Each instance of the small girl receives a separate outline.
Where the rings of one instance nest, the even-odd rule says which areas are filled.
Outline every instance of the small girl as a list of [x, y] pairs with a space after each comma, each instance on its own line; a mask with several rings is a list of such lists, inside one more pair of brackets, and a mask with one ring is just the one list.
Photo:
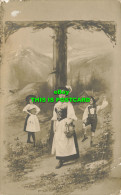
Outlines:
[[28, 132], [28, 136], [27, 143], [32, 143], [30, 139], [31, 137], [32, 136], [34, 144], [35, 147], [35, 132], [39, 132], [40, 130], [39, 120], [38, 119], [36, 115], [40, 112], [40, 108], [33, 103], [31, 98], [34, 97], [35, 99], [35, 96], [33, 95], [28, 95], [26, 98], [27, 105], [24, 107], [23, 111], [27, 113], [28, 114], [26, 118], [24, 127], [24, 131]]

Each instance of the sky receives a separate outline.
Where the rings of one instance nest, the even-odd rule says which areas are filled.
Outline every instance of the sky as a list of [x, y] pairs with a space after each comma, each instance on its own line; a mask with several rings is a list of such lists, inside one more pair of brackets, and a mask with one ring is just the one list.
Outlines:
[[[120, 6], [118, 1], [110, 0], [79, 0], [81, 1], [75, 0], [76, 1], [70, 0], [63, 0], [59, 1], [55, 0], [43, 0], [33, 0], [25, 2], [19, 1], [9, 0], [9, 2], [4, 4], [4, 21], [31, 21], [62, 20], [93, 20], [114, 21], [119, 18], [119, 10]], [[75, 30], [69, 27], [68, 32], [68, 60], [70, 60], [78, 55], [82, 57], [89, 55], [95, 55], [99, 54], [103, 52], [104, 53], [113, 49], [113, 46], [110, 41], [108, 37], [102, 32], [96, 32], [96, 31], [92, 33], [88, 31], [81, 30]], [[51, 37], [53, 35], [53, 31], [48, 28], [44, 30], [33, 31], [32, 28], [23, 28], [18, 31], [9, 37], [7, 41], [5, 46], [6, 52], [12, 51], [16, 51], [22, 48], [31, 48], [39, 52], [48, 56], [52, 57], [53, 51], [53, 41]]]
[[[26, 1], [18, 0], [9, 0], [9, 2], [8, 3], [4, 3], [4, 8], [5, 12], [4, 16], [4, 20], [12, 20], [17, 21], [15, 20], [22, 21], [28, 21], [30, 20], [35, 21], [42, 20], [40, 21], [51, 20], [80, 20], [78, 19], [87, 20], [101, 20], [112, 21], [117, 20], [121, 17], [119, 16], [120, 12], [120, 1], [114, 0], [29, 0], [25, 2]], [[19, 11], [18, 15], [15, 17], [13, 17], [15, 14], [14, 10], [15, 11]], [[10, 14], [14, 11], [13, 15]]]

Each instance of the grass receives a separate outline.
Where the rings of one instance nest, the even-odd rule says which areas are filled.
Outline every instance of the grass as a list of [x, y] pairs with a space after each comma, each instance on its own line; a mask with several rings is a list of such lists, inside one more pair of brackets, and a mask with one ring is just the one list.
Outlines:
[[89, 148], [87, 152], [84, 154], [80, 154], [80, 158], [77, 163], [78, 163], [78, 167], [69, 170], [68, 173], [63, 176], [58, 177], [57, 174], [53, 173], [46, 175], [41, 175], [40, 178], [37, 178], [34, 183], [30, 183], [26, 185], [25, 184], [25, 188], [30, 189], [32, 190], [37, 189], [41, 191], [47, 191], [54, 192], [54, 194], [60, 194], [58, 195], [64, 194], [68, 194], [76, 189], [86, 189], [90, 187], [93, 183], [98, 182], [105, 178], [109, 175], [110, 171], [110, 167], [112, 162], [112, 155], [113, 157], [112, 150], [112, 143], [113, 145], [112, 134], [111, 121], [110, 114], [107, 114], [107, 115], [104, 122], [102, 127], [103, 131], [102, 132], [96, 139], [95, 147]]
[[[110, 172], [110, 168], [112, 161], [113, 154], [112, 151], [112, 147], [113, 141], [112, 137], [113, 133], [112, 129], [110, 112], [103, 112], [104, 119], [102, 125], [98, 129], [101, 133], [97, 136], [95, 142], [95, 146], [87, 149], [87, 151], [83, 154], [80, 153], [80, 157], [77, 163], [78, 166], [72, 168], [66, 173], [62, 177], [62, 175], [58, 177], [57, 173], [44, 174], [39, 177], [35, 178], [34, 182], [31, 182], [23, 187], [27, 188], [25, 189], [33, 190], [37, 189], [39, 191], [49, 191], [59, 195], [64, 194], [68, 194], [76, 189], [86, 189], [90, 187], [93, 183], [98, 182], [108, 176]], [[49, 143], [49, 138], [47, 143], [41, 143], [40, 140], [34, 148], [33, 145], [24, 144], [18, 139], [16, 139], [14, 145], [8, 143], [8, 153], [6, 158], [9, 163], [9, 172], [8, 174], [12, 177], [14, 181], [20, 181], [25, 179], [26, 173], [32, 171], [34, 160], [50, 152]]]
[[42, 143], [39, 141], [36, 145], [36, 147], [33, 147], [33, 144], [24, 145], [18, 138], [15, 141], [14, 145], [9, 143], [7, 147], [7, 151], [8, 151], [6, 156], [5, 159], [9, 162], [8, 167], [9, 167], [9, 171], [8, 175], [12, 176], [13, 180], [13, 181], [17, 181], [22, 180], [25, 174], [31, 170], [32, 171], [33, 164], [34, 160], [35, 159], [44, 155], [44, 154], [48, 154], [49, 150], [49, 144], [47, 143]]

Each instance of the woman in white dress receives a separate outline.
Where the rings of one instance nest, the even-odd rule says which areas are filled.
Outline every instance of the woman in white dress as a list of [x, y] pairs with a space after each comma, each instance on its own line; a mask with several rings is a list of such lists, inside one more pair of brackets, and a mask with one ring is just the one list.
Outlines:
[[[58, 161], [56, 168], [58, 168], [62, 167], [63, 163], [63, 162], [75, 159], [79, 157], [79, 153], [77, 140], [75, 130], [74, 133], [70, 138], [67, 137], [65, 133], [67, 129], [66, 130], [67, 125], [73, 124], [73, 121], [78, 119], [77, 118], [74, 111], [73, 105], [69, 102], [63, 102], [59, 101], [59, 102], [55, 104], [53, 112], [53, 116], [51, 120], [53, 120], [53, 126], [54, 134], [52, 148], [52, 154], [55, 154]], [[64, 87], [60, 87], [59, 89], [66, 91], [68, 90], [68, 89]], [[59, 98], [65, 98], [65, 96], [66, 95], [63, 94], [59, 95]]]
[[90, 145], [93, 146], [93, 143], [96, 129], [97, 125], [97, 113], [101, 110], [105, 108], [108, 104], [108, 103], [105, 96], [104, 99], [102, 103], [102, 105], [98, 105], [97, 107], [96, 102], [96, 101], [92, 96], [90, 99], [90, 103], [86, 108], [83, 115], [82, 121], [83, 121], [84, 137], [82, 141], [83, 142], [87, 139], [88, 139], [87, 135], [86, 134], [86, 126], [91, 125], [91, 140]]
[[31, 137], [32, 136], [34, 144], [35, 147], [35, 132], [39, 132], [40, 130], [40, 126], [39, 121], [36, 115], [40, 112], [40, 108], [33, 103], [31, 98], [36, 96], [30, 95], [26, 97], [27, 104], [24, 108], [23, 111], [27, 113], [28, 114], [26, 118], [24, 127], [24, 131], [28, 132], [28, 136], [27, 143], [32, 143], [30, 139]]

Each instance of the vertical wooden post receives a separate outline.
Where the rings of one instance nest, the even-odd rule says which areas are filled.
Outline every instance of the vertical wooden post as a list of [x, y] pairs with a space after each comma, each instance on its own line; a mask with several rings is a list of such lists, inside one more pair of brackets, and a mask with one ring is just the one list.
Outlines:
[[66, 36], [67, 29], [64, 27], [60, 25], [58, 25], [54, 30], [54, 35], [55, 33], [54, 37], [53, 50], [53, 69], [54, 69], [56, 74], [55, 75], [55, 79], [54, 83], [55, 81], [54, 87], [65, 86], [67, 83], [67, 34]]
[[3, 42], [4, 32], [3, 27], [4, 29], [3, 24], [3, 16], [4, 8], [3, 10], [3, 5], [1, 2], [0, 7], [0, 67], [2, 64], [2, 48]]

